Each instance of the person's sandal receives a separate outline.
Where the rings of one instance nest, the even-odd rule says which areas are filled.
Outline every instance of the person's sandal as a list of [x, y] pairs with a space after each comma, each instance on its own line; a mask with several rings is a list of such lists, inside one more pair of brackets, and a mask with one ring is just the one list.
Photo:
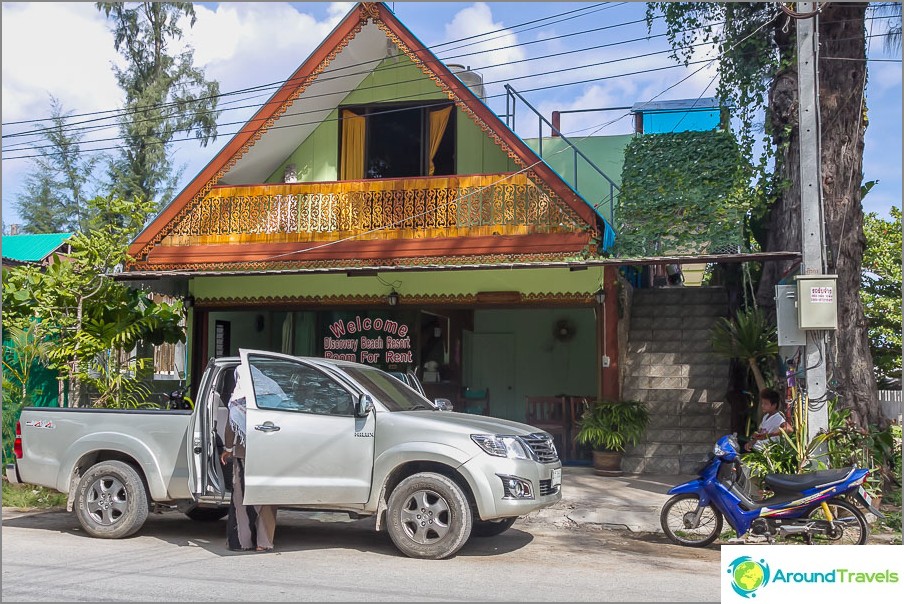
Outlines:
[[255, 551], [260, 552], [269, 552], [273, 550], [273, 548], [271, 547], [266, 547], [258, 546]]

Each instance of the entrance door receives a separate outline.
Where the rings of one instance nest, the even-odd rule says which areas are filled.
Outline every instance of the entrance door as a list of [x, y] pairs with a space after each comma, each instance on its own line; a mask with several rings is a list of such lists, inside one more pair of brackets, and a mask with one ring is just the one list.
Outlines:
[[524, 406], [515, 401], [515, 356], [514, 335], [510, 333], [475, 333], [465, 332], [465, 337], [470, 340], [471, 387], [478, 389], [489, 388], [490, 400], [490, 412], [492, 416], [524, 422]]
[[297, 358], [279, 354], [242, 350], [240, 375], [242, 391], [247, 398], [246, 431], [245, 504], [294, 504], [365, 503], [369, 497], [373, 467], [375, 421], [373, 412], [363, 419], [354, 416], [354, 405], [357, 395], [324, 371]]

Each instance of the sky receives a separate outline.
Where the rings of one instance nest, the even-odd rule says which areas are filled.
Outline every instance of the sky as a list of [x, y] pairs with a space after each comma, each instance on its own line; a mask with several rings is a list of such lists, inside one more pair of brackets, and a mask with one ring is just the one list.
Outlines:
[[[670, 58], [661, 20], [647, 33], [644, 2], [574, 3], [556, 2], [389, 2], [398, 18], [445, 63], [461, 63], [482, 74], [487, 88], [487, 103], [498, 115], [506, 112], [502, 85], [508, 82], [548, 119], [552, 111], [622, 107], [649, 100], [694, 99], [716, 94], [715, 50], [700, 47], [694, 55], [699, 64], [683, 67]], [[35, 127], [34, 123], [12, 123], [48, 118], [51, 95], [59, 100], [65, 111], [78, 115], [114, 110], [121, 106], [122, 98], [111, 67], [124, 64], [114, 49], [108, 22], [91, 2], [51, 3], [3, 2], [2, 7], [2, 219], [5, 226], [19, 222], [16, 206], [25, 175], [33, 168], [28, 147], [38, 144], [33, 138], [9, 136]], [[184, 27], [183, 45], [193, 47], [195, 63], [227, 93], [284, 80], [298, 67], [355, 4], [351, 3], [196, 3], [197, 23]], [[900, 51], [887, 54], [879, 37], [886, 20], [868, 20], [870, 64], [866, 100], [869, 119], [864, 157], [864, 181], [879, 181], [863, 202], [864, 210], [888, 216], [890, 207], [901, 206], [902, 97]], [[192, 139], [173, 143], [171, 150], [176, 167], [184, 169], [177, 191], [187, 184], [273, 92], [272, 87], [263, 92], [227, 95], [220, 101], [219, 138], [205, 148]], [[564, 115], [561, 130], [572, 138], [632, 132], [630, 112], [621, 109]], [[115, 145], [116, 129], [98, 130], [85, 133], [82, 149], [101, 149]], [[518, 134], [526, 138], [537, 137], [536, 119], [519, 123]]]

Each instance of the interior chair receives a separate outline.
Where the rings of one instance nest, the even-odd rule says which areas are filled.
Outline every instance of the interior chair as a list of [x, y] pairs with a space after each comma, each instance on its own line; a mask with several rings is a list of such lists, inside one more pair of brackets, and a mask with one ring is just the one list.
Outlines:
[[462, 412], [483, 415], [489, 415], [490, 408], [489, 405], [489, 388], [478, 389], [478, 388], [467, 387], [462, 390]]
[[541, 396], [527, 396], [526, 423], [551, 434], [560, 457], [562, 460], [568, 452], [566, 448], [566, 441], [568, 433], [568, 424], [565, 397]]
[[576, 460], [589, 456], [586, 446], [580, 445], [574, 440], [580, 428], [579, 423], [585, 411], [589, 410], [594, 398], [587, 396], [569, 396], [567, 400], [568, 402], [568, 416], [567, 420], [568, 430], [567, 438], [568, 452], [568, 456], [570, 460]]

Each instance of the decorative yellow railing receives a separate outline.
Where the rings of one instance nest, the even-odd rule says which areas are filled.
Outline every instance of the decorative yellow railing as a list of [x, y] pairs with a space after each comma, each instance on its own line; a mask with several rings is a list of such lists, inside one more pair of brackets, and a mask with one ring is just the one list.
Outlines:
[[520, 234], [540, 232], [571, 232], [582, 230], [581, 224], [568, 206], [551, 192], [542, 190], [522, 173], [440, 177], [217, 187], [176, 221], [163, 244], [179, 245], [228, 241], [286, 241], [327, 240], [351, 234], [359, 238], [382, 239], [404, 236], [455, 236], [481, 234]]

